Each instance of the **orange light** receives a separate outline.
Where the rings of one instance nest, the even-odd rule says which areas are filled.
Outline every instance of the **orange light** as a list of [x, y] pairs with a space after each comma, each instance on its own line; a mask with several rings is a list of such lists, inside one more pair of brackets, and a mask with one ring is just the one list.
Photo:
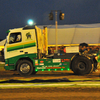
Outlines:
[[98, 56], [95, 56], [96, 61], [98, 58]]
[[40, 63], [43, 63], [45, 61], [40, 61]]
[[5, 64], [5, 66], [8, 66], [8, 64]]
[[34, 64], [37, 65], [39, 64]]

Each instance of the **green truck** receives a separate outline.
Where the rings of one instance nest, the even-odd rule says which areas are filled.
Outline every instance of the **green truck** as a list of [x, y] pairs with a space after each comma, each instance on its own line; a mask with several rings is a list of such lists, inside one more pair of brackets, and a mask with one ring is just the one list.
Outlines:
[[47, 27], [44, 28], [42, 33], [42, 30], [36, 26], [26, 26], [22, 28], [10, 29], [7, 36], [7, 40], [4, 48], [5, 64], [5, 69], [7, 70], [11, 70], [18, 71], [19, 74], [25, 76], [29, 75], [34, 74], [39, 71], [57, 71], [72, 70], [74, 74], [82, 75], [91, 73], [97, 69], [97, 64], [98, 66], [97, 60], [97, 56], [92, 54], [81, 54], [80, 52], [74, 53], [66, 53], [60, 54], [56, 52], [56, 53], [49, 55], [48, 54], [48, 44], [47, 31]]

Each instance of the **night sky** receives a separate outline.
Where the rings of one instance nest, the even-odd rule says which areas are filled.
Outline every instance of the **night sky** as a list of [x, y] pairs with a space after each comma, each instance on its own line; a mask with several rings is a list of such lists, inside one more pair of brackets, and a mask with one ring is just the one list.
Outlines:
[[70, 24], [87, 24], [96, 23], [100, 23], [100, 0], [0, 0], [0, 39], [5, 39], [6, 37], [6, 31], [9, 29], [17, 28], [21, 27], [25, 27], [23, 26], [27, 25], [27, 20], [29, 19], [33, 19], [37, 26], [38, 25], [46, 25], [55, 24], [55, 18], [53, 21], [49, 20], [48, 14], [52, 11], [50, 10], [61, 10], [64, 14], [65, 12], [65, 19], [63, 20], [59, 20], [59, 11], [58, 14], [58, 23], [59, 25]]

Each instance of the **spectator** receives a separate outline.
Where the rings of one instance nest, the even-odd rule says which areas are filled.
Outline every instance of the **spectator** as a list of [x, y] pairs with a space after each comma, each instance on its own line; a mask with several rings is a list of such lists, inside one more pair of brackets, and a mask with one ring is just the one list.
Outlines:
[[48, 47], [48, 52], [49, 56], [51, 53], [51, 49], [52, 48]]
[[83, 52], [85, 52], [87, 50], [86, 46], [83, 46]]
[[60, 53], [61, 55], [64, 54], [64, 48], [63, 44], [60, 48]]
[[83, 46], [79, 46], [79, 52], [82, 53], [83, 52], [82, 47]]
[[56, 47], [53, 48], [53, 53], [57, 52], [56, 51]]
[[66, 53], [66, 48], [64, 46], [64, 53]]
[[60, 55], [60, 47], [58, 45], [57, 49], [58, 48], [56, 53], [59, 55]]
[[96, 53], [96, 48], [94, 47], [92, 47], [91, 53]]

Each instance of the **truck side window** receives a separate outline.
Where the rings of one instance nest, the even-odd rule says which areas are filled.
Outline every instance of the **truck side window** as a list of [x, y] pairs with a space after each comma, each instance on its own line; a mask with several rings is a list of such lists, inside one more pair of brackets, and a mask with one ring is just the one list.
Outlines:
[[18, 32], [16, 33], [11, 33], [9, 39], [9, 44], [20, 42], [21, 42], [22, 39], [21, 34], [22, 33]]

